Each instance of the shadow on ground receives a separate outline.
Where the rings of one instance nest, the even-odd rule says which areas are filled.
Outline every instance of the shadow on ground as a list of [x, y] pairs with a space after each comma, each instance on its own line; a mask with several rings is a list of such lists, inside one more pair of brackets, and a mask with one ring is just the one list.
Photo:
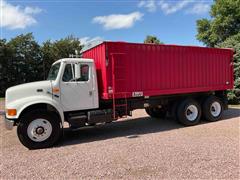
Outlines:
[[[57, 146], [64, 146], [90, 142], [109, 139], [119, 137], [136, 138], [144, 134], [146, 134], [166, 131], [185, 127], [178, 123], [173, 119], [169, 118], [163, 119], [157, 119], [147, 116], [145, 117], [137, 118], [133, 119], [117, 121], [112, 123], [92, 127], [88, 127], [76, 130], [73, 131], [67, 128], [64, 131], [64, 137], [62, 142]], [[225, 111], [222, 120], [226, 120], [237, 117], [240, 117], [240, 109], [230, 108], [229, 110]], [[199, 125], [204, 124], [210, 122], [202, 121]]]

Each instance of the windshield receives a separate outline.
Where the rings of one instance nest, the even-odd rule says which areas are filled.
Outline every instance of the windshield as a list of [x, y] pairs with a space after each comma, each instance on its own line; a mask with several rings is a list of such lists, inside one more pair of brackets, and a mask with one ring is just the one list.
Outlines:
[[55, 80], [58, 74], [60, 66], [60, 63], [57, 63], [53, 65], [50, 70], [48, 76], [47, 80]]

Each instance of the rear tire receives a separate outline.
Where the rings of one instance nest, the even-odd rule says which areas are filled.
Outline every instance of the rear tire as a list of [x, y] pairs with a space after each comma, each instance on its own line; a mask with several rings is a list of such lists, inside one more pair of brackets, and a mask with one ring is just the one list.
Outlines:
[[181, 123], [187, 126], [190, 126], [198, 124], [200, 120], [201, 114], [201, 108], [198, 102], [192, 99], [186, 99], [178, 105], [177, 110], [177, 120]]
[[167, 113], [167, 111], [163, 108], [147, 107], [149, 108], [145, 108], [146, 113], [150, 116], [156, 118], [165, 118]]
[[207, 98], [203, 103], [202, 110], [203, 108], [203, 115], [204, 119], [205, 119], [212, 122], [217, 121], [220, 119], [221, 119], [223, 112], [224, 106], [223, 108], [223, 103], [218, 97], [214, 96], [211, 96]]
[[29, 149], [38, 149], [50, 147], [52, 146], [60, 139], [61, 135], [62, 128], [61, 127], [60, 121], [57, 116], [53, 113], [43, 110], [36, 110], [23, 115], [20, 120], [19, 124], [17, 128], [17, 134], [20, 141], [23, 145]]

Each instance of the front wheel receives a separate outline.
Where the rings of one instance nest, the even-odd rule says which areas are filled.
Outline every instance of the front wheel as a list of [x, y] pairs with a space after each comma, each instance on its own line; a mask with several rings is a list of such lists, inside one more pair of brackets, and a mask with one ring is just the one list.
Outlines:
[[61, 125], [59, 120], [55, 114], [48, 112], [44, 110], [37, 110], [26, 114], [21, 117], [20, 122], [17, 128], [17, 131], [18, 137], [21, 143], [26, 147], [30, 149], [38, 149], [50, 147], [54, 145], [56, 143], [60, 136], [61, 132]]

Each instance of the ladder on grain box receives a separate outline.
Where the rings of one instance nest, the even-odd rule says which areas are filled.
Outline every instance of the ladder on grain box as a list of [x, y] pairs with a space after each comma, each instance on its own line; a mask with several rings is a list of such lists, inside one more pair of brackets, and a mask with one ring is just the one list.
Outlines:
[[[126, 74], [125, 59], [122, 57], [126, 54], [122, 53], [113, 53], [111, 54], [112, 62], [111, 60], [112, 66], [112, 87], [113, 93], [112, 93], [113, 113], [113, 118], [114, 120], [118, 119], [119, 116], [123, 117], [127, 117], [128, 111], [128, 105], [126, 87]], [[119, 111], [122, 110], [123, 114], [119, 114]]]

